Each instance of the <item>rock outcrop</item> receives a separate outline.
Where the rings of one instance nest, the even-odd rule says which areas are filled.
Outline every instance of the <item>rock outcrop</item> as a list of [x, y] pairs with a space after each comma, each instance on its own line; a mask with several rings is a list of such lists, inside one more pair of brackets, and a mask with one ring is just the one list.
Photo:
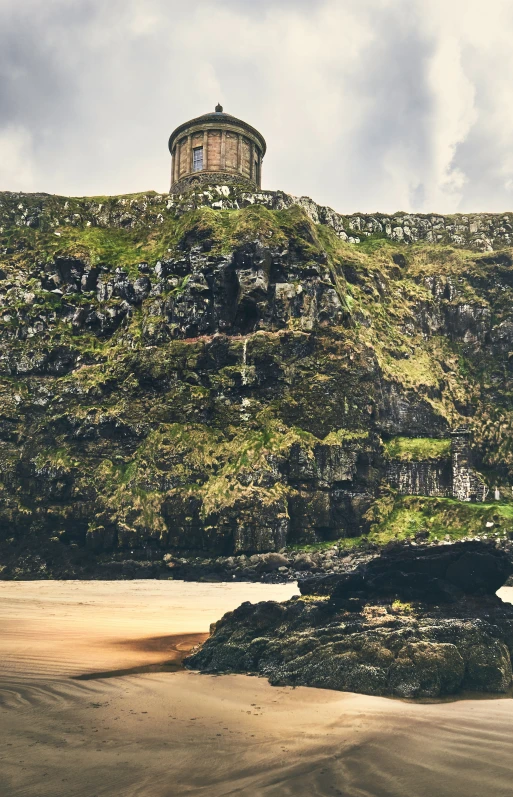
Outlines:
[[299, 582], [300, 593], [304, 595], [330, 594], [330, 604], [337, 608], [344, 607], [349, 599], [366, 603], [388, 597], [408, 601], [421, 601], [427, 603], [453, 603], [466, 597], [493, 596], [513, 572], [512, 558], [509, 554], [485, 542], [475, 541], [437, 547], [415, 547], [398, 544], [385, 550], [377, 557], [346, 574], [306, 579]]
[[[513, 606], [504, 603], [493, 594], [513, 570], [511, 558], [493, 546], [480, 543], [460, 544], [435, 549], [397, 548], [358, 568], [351, 574], [302, 582], [303, 596], [281, 604], [269, 601], [257, 604], [244, 603], [213, 626], [212, 635], [199, 650], [185, 661], [188, 667], [206, 672], [249, 672], [265, 675], [273, 685], [301, 685], [411, 698], [436, 698], [464, 691], [506, 693], [512, 684], [513, 625]], [[312, 593], [314, 587], [327, 594], [324, 598]], [[414, 598], [413, 603], [406, 603], [401, 598]]]

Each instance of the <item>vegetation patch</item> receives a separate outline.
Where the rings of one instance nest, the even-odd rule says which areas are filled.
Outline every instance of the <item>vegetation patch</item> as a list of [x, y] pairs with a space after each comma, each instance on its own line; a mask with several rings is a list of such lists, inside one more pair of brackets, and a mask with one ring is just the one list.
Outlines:
[[434, 498], [415, 496], [397, 497], [389, 507], [389, 514], [379, 522], [372, 525], [365, 541], [381, 546], [396, 540], [410, 539], [420, 535], [421, 539], [430, 542], [478, 537], [483, 538], [506, 537], [513, 532], [513, 505], [499, 502], [489, 503], [466, 503], [447, 498]]
[[410, 461], [416, 461], [437, 460], [449, 457], [451, 453], [451, 439], [394, 437], [384, 443], [384, 449], [385, 455], [389, 460]]

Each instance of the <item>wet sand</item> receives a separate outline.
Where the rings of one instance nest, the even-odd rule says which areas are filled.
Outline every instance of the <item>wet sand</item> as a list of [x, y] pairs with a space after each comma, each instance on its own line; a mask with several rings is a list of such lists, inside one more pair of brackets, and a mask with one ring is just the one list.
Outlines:
[[196, 584], [175, 582], [133, 581], [125, 582], [0, 582], [0, 797], [152, 797], [244, 795], [248, 797], [263, 795], [342, 795], [346, 797], [513, 797], [513, 699], [463, 700], [438, 704], [419, 704], [305, 688], [272, 688], [262, 679], [243, 676], [208, 676], [179, 670], [182, 654], [205, 635], [211, 622], [244, 600], [285, 599], [295, 590], [290, 586]]

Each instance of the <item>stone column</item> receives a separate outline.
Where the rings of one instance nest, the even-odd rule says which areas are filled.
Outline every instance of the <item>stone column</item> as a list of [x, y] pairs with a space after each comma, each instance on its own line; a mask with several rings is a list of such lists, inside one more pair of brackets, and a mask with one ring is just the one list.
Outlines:
[[471, 478], [472, 470], [470, 450], [470, 441], [471, 435], [469, 430], [464, 427], [460, 427], [451, 432], [451, 449], [452, 463], [453, 485], [453, 497], [458, 500], [467, 502], [471, 500], [470, 492], [471, 488]]
[[242, 161], [242, 149], [243, 143], [241, 134], [238, 134], [237, 157], [237, 171], [241, 174], [243, 170]]
[[253, 141], [250, 141], [250, 179], [255, 180], [254, 169], [254, 145]]
[[208, 132], [206, 129], [203, 134], [203, 170], [208, 170]]
[[176, 143], [174, 148], [173, 163], [173, 170], [172, 181], [173, 183], [177, 182], [179, 178], [180, 164], [180, 147], [179, 143]]
[[187, 138], [187, 165], [186, 174], [192, 173], [192, 136], [190, 133]]
[[221, 171], [224, 171], [226, 167], [226, 134], [223, 129], [221, 132], [221, 144], [220, 163], [220, 167]]

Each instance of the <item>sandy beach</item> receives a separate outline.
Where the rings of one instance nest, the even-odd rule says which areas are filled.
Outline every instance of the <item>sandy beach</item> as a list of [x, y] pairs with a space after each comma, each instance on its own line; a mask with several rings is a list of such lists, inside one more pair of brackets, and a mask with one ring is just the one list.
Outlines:
[[[244, 600], [285, 599], [295, 592], [294, 585], [202, 584], [160, 581], [95, 582], [38, 582], [0, 582], [0, 795], [4, 797], [172, 797], [176, 795], [256, 795], [343, 795], [347, 797], [472, 797], [513, 795], [513, 701], [509, 699], [464, 700], [435, 704], [415, 704], [381, 698], [303, 688], [271, 688], [264, 679], [244, 676], [207, 676], [180, 670], [181, 655], [206, 636], [210, 623]], [[503, 590], [502, 596], [510, 599], [513, 590]]]

